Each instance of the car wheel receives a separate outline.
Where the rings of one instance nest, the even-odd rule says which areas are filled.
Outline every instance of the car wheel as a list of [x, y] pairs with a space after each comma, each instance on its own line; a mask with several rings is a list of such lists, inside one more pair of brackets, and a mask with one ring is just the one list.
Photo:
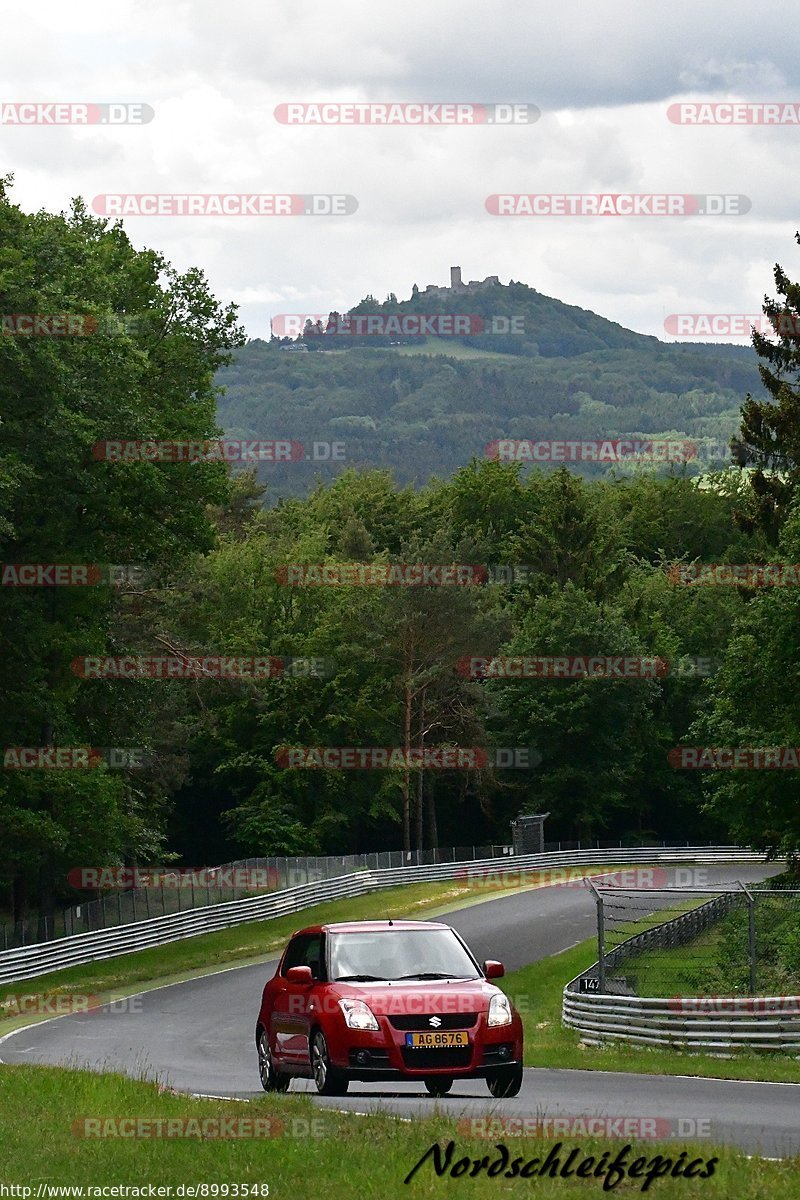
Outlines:
[[521, 1066], [499, 1070], [487, 1078], [487, 1085], [492, 1096], [496, 1098], [508, 1098], [516, 1096], [521, 1089], [523, 1080], [523, 1070]]
[[317, 1030], [313, 1036], [311, 1044], [311, 1064], [314, 1080], [319, 1094], [330, 1096], [340, 1096], [347, 1093], [349, 1081], [346, 1075], [332, 1067], [325, 1037], [321, 1030]]
[[430, 1095], [437, 1097], [446, 1095], [451, 1089], [454, 1082], [452, 1078], [442, 1077], [429, 1077], [424, 1080], [425, 1087]]
[[274, 1066], [268, 1039], [267, 1031], [262, 1031], [259, 1037], [258, 1044], [259, 1072], [263, 1089], [268, 1092], [287, 1092], [290, 1082], [290, 1076], [277, 1072]]

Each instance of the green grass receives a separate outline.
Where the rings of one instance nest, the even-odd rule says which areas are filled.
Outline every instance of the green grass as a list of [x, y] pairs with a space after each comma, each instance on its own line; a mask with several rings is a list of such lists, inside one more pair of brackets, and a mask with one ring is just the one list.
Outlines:
[[635, 978], [635, 989], [638, 995], [656, 997], [705, 994], [697, 976], [701, 975], [708, 981], [716, 951], [722, 942], [723, 932], [718, 924], [706, 930], [686, 946], [669, 949], [650, 950], [631, 961], [628, 975]]
[[[478, 1196], [586, 1196], [604, 1194], [600, 1179], [529, 1178], [437, 1177], [428, 1160], [405, 1186], [404, 1179], [433, 1143], [455, 1142], [454, 1162], [462, 1156], [496, 1159], [498, 1140], [509, 1147], [510, 1158], [545, 1158], [556, 1143], [552, 1140], [511, 1137], [484, 1139], [465, 1136], [456, 1118], [441, 1115], [431, 1099], [431, 1116], [409, 1122], [389, 1115], [358, 1116], [319, 1108], [306, 1095], [263, 1096], [249, 1103], [202, 1100], [159, 1091], [156, 1085], [109, 1075], [63, 1069], [17, 1066], [0, 1068], [0, 1143], [3, 1147], [2, 1183], [31, 1186], [35, 1198], [37, 1184], [159, 1186], [186, 1184], [269, 1184], [269, 1198], [280, 1200], [394, 1200], [399, 1197]], [[634, 1143], [627, 1158], [663, 1156], [675, 1161], [684, 1149], [692, 1159], [719, 1159], [711, 1179], [658, 1179], [648, 1193], [659, 1197], [712, 1200], [781, 1200], [800, 1196], [800, 1159], [773, 1162], [748, 1158], [733, 1149], [676, 1141]], [[81, 1137], [84, 1119], [241, 1120], [260, 1121], [261, 1137], [224, 1137]], [[625, 1144], [622, 1140], [564, 1139], [561, 1163], [572, 1148], [596, 1161], [605, 1149], [612, 1159]], [[621, 1196], [639, 1195], [643, 1179], [624, 1181], [614, 1192]], [[485, 1116], [489, 1106], [475, 1101], [474, 1115]]]
[[776, 1054], [737, 1053], [735, 1057], [724, 1058], [675, 1050], [633, 1046], [610, 1041], [601, 1047], [583, 1043], [578, 1032], [563, 1026], [561, 1022], [562, 991], [566, 983], [590, 966], [597, 958], [595, 939], [591, 939], [571, 949], [510, 974], [503, 981], [504, 990], [518, 1003], [525, 1028], [525, 1062], [526, 1066], [671, 1075], [689, 1075], [701, 1077], [782, 1082], [800, 1082], [800, 1062], [788, 1056]]

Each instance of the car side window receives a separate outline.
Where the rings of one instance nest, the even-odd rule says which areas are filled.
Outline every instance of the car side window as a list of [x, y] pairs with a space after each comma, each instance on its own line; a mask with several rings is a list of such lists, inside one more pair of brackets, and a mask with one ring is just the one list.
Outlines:
[[306, 949], [303, 962], [311, 968], [312, 976], [316, 979], [322, 979], [322, 940], [320, 935], [314, 935], [309, 939], [309, 943]]
[[291, 967], [306, 965], [310, 967], [314, 978], [322, 979], [322, 964], [321, 960], [322, 950], [322, 940], [319, 934], [312, 935], [299, 935], [291, 940], [286, 952], [281, 973], [285, 977]]
[[312, 939], [309, 935], [299, 935], [291, 940], [285, 954], [282, 969], [282, 975], [285, 977], [289, 969], [293, 967], [307, 964], [306, 951]]

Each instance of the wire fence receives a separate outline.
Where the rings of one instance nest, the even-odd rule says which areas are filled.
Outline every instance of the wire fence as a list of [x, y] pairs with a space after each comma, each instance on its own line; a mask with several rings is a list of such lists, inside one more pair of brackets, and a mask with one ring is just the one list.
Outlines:
[[758, 995], [780, 996], [800, 993], [800, 891], [786, 887], [674, 888], [655, 890], [590, 885], [597, 905], [598, 965], [593, 977], [584, 990], [643, 997], [673, 997]]
[[[112, 928], [152, 917], [164, 916], [195, 908], [224, 903], [301, 884], [332, 879], [351, 872], [496, 858], [514, 855], [512, 845], [493, 844], [430, 849], [421, 851], [389, 851], [339, 856], [246, 858], [214, 867], [186, 870], [177, 866], [138, 872], [151, 876], [147, 886], [115, 886], [87, 891], [87, 900], [54, 913], [0, 924], [0, 949], [14, 949], [76, 934]], [[544, 852], [623, 848], [623, 840], [607, 841], [568, 841], [544, 843]], [[653, 849], [666, 848], [666, 842], [652, 842]]]

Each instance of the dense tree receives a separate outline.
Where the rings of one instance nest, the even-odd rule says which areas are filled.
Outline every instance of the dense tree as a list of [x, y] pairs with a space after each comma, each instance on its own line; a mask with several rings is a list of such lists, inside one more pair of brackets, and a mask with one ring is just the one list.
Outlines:
[[[739, 620], [733, 626], [720, 673], [714, 678], [705, 710], [698, 717], [687, 743], [715, 747], [740, 747], [746, 749], [789, 748], [790, 754], [777, 765], [699, 771], [708, 796], [708, 811], [723, 820], [734, 836], [747, 844], [800, 858], [800, 771], [790, 752], [800, 748], [800, 589], [795, 585], [742, 589], [752, 596]], [[800, 561], [800, 511], [795, 507], [784, 525], [775, 561], [788, 565], [790, 579]]]
[[[751, 468], [752, 503], [739, 514], [742, 527], [751, 530], [757, 527], [766, 531], [774, 543], [777, 539], [781, 526], [787, 517], [800, 477], [800, 286], [789, 278], [780, 265], [775, 264], [774, 277], [778, 299], [765, 296], [763, 310], [773, 328], [776, 341], [754, 329], [752, 337], [753, 346], [761, 359], [758, 369], [767, 397], [761, 400], [748, 395], [743, 406], [739, 436], [734, 443], [735, 456], [740, 465]], [[800, 245], [800, 232], [794, 236]]]
[[[217, 434], [215, 374], [241, 339], [233, 309], [220, 309], [198, 270], [179, 275], [157, 252], [134, 250], [120, 226], [90, 216], [82, 202], [75, 200], [69, 215], [26, 214], [11, 202], [7, 180], [0, 192], [0, 312], [7, 314], [68, 315], [81, 322], [82, 336], [36, 336], [19, 333], [0, 337], [0, 440], [3, 519], [1, 555], [5, 563], [136, 564], [154, 570], [211, 547], [214, 535], [204, 505], [225, 495], [226, 468], [217, 462], [106, 461], [92, 449], [103, 440], [206, 439]], [[2, 588], [4, 628], [2, 723], [5, 746], [150, 745], [155, 711], [145, 703], [107, 704], [109, 684], [81, 681], [69, 666], [76, 656], [120, 651], [114, 627], [126, 598], [110, 586]], [[0, 782], [0, 871], [12, 890], [12, 905], [18, 914], [34, 891], [43, 910], [52, 909], [54, 889], [73, 865], [92, 859], [154, 854], [163, 833], [164, 787], [141, 787], [131, 777], [98, 769], [68, 776], [45, 771], [5, 771]]]

